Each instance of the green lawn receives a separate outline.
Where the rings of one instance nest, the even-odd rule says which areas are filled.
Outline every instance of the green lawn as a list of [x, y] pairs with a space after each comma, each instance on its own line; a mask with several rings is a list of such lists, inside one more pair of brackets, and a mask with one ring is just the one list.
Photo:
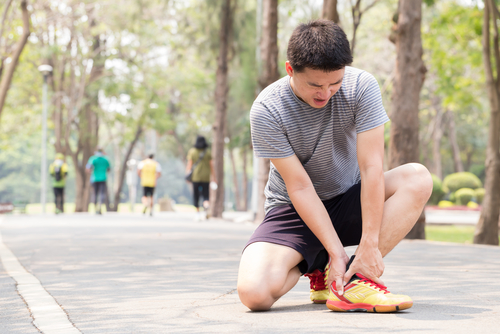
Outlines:
[[426, 225], [426, 236], [427, 240], [437, 241], [452, 242], [466, 244], [473, 244], [473, 239], [475, 227], [473, 226], [449, 225]]

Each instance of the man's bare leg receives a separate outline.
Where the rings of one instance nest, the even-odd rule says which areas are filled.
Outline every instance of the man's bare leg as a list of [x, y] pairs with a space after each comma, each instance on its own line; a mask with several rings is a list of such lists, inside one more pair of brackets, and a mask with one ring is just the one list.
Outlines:
[[297, 266], [303, 259], [302, 255], [290, 247], [264, 242], [257, 242], [249, 245], [245, 250], [241, 259], [238, 276], [238, 291], [239, 297], [242, 303], [253, 311], [262, 311], [267, 310], [282, 296], [295, 286], [299, 279], [301, 274]]
[[385, 200], [381, 229], [379, 239], [379, 248], [382, 256], [387, 255], [407, 234], [415, 224], [432, 192], [432, 180], [429, 172], [424, 166], [416, 163], [411, 163], [400, 166], [385, 173]]

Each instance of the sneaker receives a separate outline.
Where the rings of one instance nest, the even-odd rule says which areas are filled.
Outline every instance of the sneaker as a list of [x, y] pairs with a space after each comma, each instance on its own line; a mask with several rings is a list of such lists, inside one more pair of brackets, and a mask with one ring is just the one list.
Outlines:
[[338, 294], [334, 285], [332, 284], [327, 302], [326, 303], [328, 308], [333, 311], [338, 311], [342, 312], [347, 311], [382, 312], [393, 312], [411, 308], [413, 303], [410, 297], [405, 295], [398, 295], [390, 293], [385, 286], [376, 283], [360, 274], [356, 274], [344, 288], [344, 293], [342, 296]]
[[310, 298], [313, 303], [320, 304], [325, 304], [329, 296], [329, 290], [326, 285], [329, 271], [329, 266], [328, 264], [323, 272], [317, 269], [311, 273], [303, 274], [310, 279]]

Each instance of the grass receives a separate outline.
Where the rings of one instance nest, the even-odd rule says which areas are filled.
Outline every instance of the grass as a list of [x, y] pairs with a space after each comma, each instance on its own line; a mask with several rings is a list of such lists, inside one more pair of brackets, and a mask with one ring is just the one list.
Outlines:
[[448, 225], [426, 225], [426, 240], [458, 243], [465, 244], [472, 244], [475, 230], [475, 226]]

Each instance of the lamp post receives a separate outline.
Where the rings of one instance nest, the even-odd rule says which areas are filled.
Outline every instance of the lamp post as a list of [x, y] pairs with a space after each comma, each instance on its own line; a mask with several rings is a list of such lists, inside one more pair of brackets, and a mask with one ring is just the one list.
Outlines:
[[53, 68], [49, 65], [44, 64], [38, 67], [38, 69], [43, 75], [43, 101], [42, 124], [42, 149], [41, 172], [41, 198], [42, 214], [46, 214], [46, 205], [47, 173], [47, 111], [48, 107], [47, 94], [47, 81], [48, 75], [52, 72]]

